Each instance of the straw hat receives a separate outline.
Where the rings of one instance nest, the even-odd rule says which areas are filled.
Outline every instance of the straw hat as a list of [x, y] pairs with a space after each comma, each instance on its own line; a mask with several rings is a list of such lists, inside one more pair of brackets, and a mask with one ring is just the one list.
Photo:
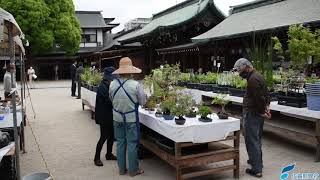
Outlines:
[[142, 71], [142, 70], [138, 68], [133, 66], [132, 63], [131, 59], [127, 57], [125, 57], [121, 59], [119, 63], [119, 68], [111, 74], [134, 74], [141, 73]]

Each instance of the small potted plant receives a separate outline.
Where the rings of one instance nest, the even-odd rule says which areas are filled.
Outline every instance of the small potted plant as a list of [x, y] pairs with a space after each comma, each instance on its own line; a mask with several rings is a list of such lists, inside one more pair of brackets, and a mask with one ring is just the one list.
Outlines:
[[166, 120], [172, 120], [174, 119], [174, 115], [172, 115], [172, 113], [176, 105], [176, 102], [174, 98], [173, 97], [169, 97], [163, 101], [160, 105], [160, 107], [163, 111], [163, 118]]
[[198, 112], [200, 116], [200, 118], [198, 120], [202, 122], [211, 122], [212, 120], [211, 118], [207, 117], [210, 113], [211, 115], [211, 109], [207, 106], [202, 106], [199, 108], [199, 112]]
[[148, 110], [149, 114], [151, 114], [155, 111], [156, 105], [156, 103], [153, 98], [149, 98], [147, 102], [146, 101], [145, 109]]
[[226, 94], [219, 94], [215, 97], [214, 98], [212, 102], [212, 104], [216, 104], [221, 106], [221, 112], [220, 110], [217, 114], [219, 118], [220, 119], [228, 119], [229, 115], [225, 110], [225, 106], [230, 102], [224, 98], [226, 98]]
[[186, 117], [191, 118], [195, 118], [197, 114], [196, 109], [195, 107], [191, 107], [190, 109], [189, 107], [188, 113], [187, 111]]
[[173, 111], [172, 115], [173, 113], [176, 117], [175, 119], [175, 123], [178, 125], [184, 125], [186, 121], [186, 120], [183, 116], [187, 113], [186, 108], [183, 104], [177, 104], [173, 110]]
[[162, 112], [160, 108], [157, 108], [155, 115], [157, 117], [163, 117], [163, 116]]

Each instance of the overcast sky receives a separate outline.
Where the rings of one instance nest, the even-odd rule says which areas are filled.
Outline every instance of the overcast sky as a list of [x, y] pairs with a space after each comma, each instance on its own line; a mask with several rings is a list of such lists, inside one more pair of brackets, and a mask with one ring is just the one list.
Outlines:
[[[132, 19], [139, 17], [152, 17], [152, 14], [159, 12], [168, 8], [180, 2], [185, 0], [73, 0], [75, 5], [76, 10], [84, 10], [103, 11], [103, 17], [112, 17], [116, 18], [114, 22], [116, 23], [120, 23], [120, 26], [114, 29], [113, 32], [117, 32], [123, 29], [125, 23]], [[253, 0], [214, 0], [215, 4], [227, 15], [230, 6], [232, 6], [252, 1]]]

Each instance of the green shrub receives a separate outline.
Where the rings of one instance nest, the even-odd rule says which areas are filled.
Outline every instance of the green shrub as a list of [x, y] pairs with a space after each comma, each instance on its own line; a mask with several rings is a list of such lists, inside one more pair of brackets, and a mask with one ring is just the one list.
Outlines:
[[211, 109], [207, 106], [201, 106], [199, 109], [199, 113], [198, 111], [199, 115], [203, 118], [206, 118], [210, 113], [211, 115]]

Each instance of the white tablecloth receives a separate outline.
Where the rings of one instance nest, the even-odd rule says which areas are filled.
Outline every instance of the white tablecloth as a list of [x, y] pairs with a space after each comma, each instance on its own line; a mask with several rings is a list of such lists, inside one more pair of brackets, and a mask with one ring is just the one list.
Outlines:
[[240, 120], [238, 119], [229, 117], [229, 120], [221, 120], [214, 114], [210, 115], [213, 121], [208, 123], [201, 122], [196, 118], [186, 118], [186, 123], [183, 125], [176, 125], [174, 120], [165, 120], [162, 118], [155, 117], [155, 114], [149, 114], [149, 112], [141, 108], [139, 110], [140, 123], [146, 126], [164, 136], [176, 142], [184, 142], [203, 143], [217, 141], [225, 139], [230, 133], [236, 131], [240, 130]]
[[13, 148], [15, 144], [13, 143], [15, 142], [11, 142], [10, 144], [0, 149], [0, 162], [1, 162], [3, 157], [12, 149], [10, 148]]
[[[313, 111], [306, 108], [299, 108], [282, 105], [279, 105], [278, 102], [271, 102], [270, 107], [271, 110], [280, 112], [281, 113], [285, 115], [302, 119], [310, 121], [316, 121], [320, 119], [320, 111]], [[213, 97], [217, 96], [217, 93], [201, 91], [202, 90], [188, 89], [184, 89], [183, 92], [186, 93], [191, 94], [193, 97], [197, 102], [201, 102], [202, 98], [202, 96]], [[242, 105], [243, 99], [242, 97], [230, 96], [226, 96], [228, 97], [224, 98], [236, 104]]]
[[91, 91], [85, 88], [81, 87], [81, 97], [82, 99], [87, 101], [88, 102], [90, 106], [95, 107], [96, 99], [96, 92]]
[[[0, 128], [9, 128], [13, 127], [13, 113], [11, 113], [7, 115], [4, 114], [0, 114], [2, 117], [3, 115], [6, 117], [2, 120], [0, 120]], [[17, 126], [19, 127], [22, 121], [22, 113], [23, 112], [19, 111], [17, 113]]]

